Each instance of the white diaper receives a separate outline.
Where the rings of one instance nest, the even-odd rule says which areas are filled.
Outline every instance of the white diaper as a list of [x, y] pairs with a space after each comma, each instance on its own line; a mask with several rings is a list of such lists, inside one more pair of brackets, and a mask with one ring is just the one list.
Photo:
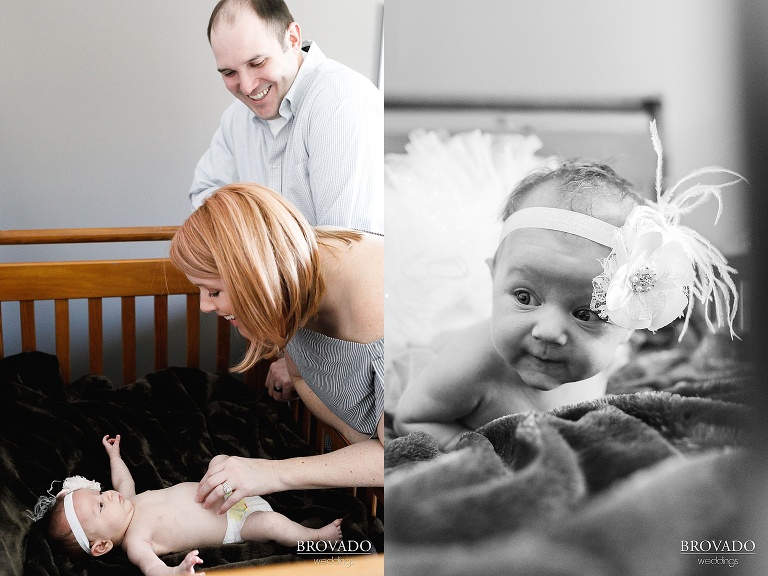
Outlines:
[[253, 496], [249, 497], [245, 497], [227, 511], [227, 530], [222, 544], [238, 543], [243, 541], [240, 532], [247, 517], [254, 511], [273, 511], [268, 502], [259, 496]]

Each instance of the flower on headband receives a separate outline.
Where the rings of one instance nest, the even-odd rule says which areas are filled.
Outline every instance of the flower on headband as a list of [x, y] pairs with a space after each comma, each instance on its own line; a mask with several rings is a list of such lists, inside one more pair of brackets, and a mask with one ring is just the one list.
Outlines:
[[89, 480], [81, 476], [72, 476], [74, 477], [69, 477], [64, 480], [62, 490], [57, 494], [57, 498], [80, 489], [90, 489], [98, 491], [101, 491], [100, 483], [92, 480]]
[[[694, 230], [680, 224], [681, 217], [712, 197], [719, 201], [716, 222], [722, 210], [721, 189], [744, 179], [732, 171], [714, 167], [703, 168], [685, 177], [669, 190], [661, 190], [662, 149], [654, 120], [650, 126], [653, 144], [658, 157], [656, 179], [656, 201], [633, 209], [622, 227], [617, 230], [613, 251], [602, 263], [604, 272], [593, 279], [592, 309], [602, 318], [628, 329], [649, 329], [654, 331], [667, 325], [685, 313], [685, 321], [680, 336], [682, 340], [690, 319], [694, 298], [704, 304], [704, 318], [712, 332], [716, 328], [709, 315], [709, 306], [713, 303], [718, 327], [727, 323], [734, 338], [733, 322], [738, 305], [738, 291], [729, 274], [735, 273], [719, 250]], [[682, 183], [700, 176], [714, 173], [729, 174], [738, 178], [720, 185], [696, 184], [675, 196]]]
[[45, 515], [55, 504], [57, 499], [66, 495], [79, 489], [91, 489], [101, 491], [100, 483], [85, 478], [81, 476], [73, 476], [65, 479], [62, 484], [62, 488], [55, 496], [53, 493], [53, 486], [58, 480], [53, 481], [46, 495], [40, 496], [33, 510], [26, 510], [27, 516], [34, 521], [42, 519]]
[[648, 329], [654, 331], [668, 324], [682, 315], [689, 302], [688, 289], [694, 278], [693, 266], [681, 243], [668, 233], [664, 220], [655, 210], [642, 206], [633, 209], [622, 228], [617, 231], [616, 247], [608, 258], [603, 262], [604, 272], [593, 280], [593, 307], [603, 319], [628, 329]]

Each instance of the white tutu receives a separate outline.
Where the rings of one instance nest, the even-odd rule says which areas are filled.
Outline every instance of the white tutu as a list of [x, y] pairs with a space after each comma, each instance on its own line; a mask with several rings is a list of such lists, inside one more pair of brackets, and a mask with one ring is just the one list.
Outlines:
[[386, 229], [386, 269], [385, 282], [387, 397], [386, 408], [391, 409], [410, 378], [431, 356], [431, 345], [440, 334], [459, 329], [491, 315], [491, 275], [485, 260], [494, 255], [501, 229], [500, 212], [513, 187], [534, 169], [550, 163], [549, 159], [537, 154], [543, 144], [535, 135], [483, 133], [479, 130], [450, 136], [445, 133], [417, 130], [410, 134], [405, 154], [389, 154], [385, 159]]

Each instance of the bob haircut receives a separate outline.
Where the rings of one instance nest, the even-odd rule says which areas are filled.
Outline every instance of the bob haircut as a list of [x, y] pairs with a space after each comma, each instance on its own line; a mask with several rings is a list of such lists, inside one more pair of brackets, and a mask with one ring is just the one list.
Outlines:
[[220, 279], [228, 294], [239, 325], [248, 336], [249, 344], [243, 360], [231, 370], [242, 373], [262, 359], [277, 356], [295, 333], [316, 311], [323, 296], [325, 287], [320, 268], [320, 254], [318, 244], [331, 239], [339, 239], [348, 244], [363, 237], [360, 233], [349, 230], [314, 229], [294, 206], [272, 190], [254, 183], [234, 183], [218, 189], [186, 220], [173, 237], [170, 248], [170, 259], [185, 275], [201, 278]]

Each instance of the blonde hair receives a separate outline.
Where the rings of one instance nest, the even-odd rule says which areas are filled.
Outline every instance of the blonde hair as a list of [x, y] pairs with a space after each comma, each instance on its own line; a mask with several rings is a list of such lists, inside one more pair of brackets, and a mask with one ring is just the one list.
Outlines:
[[253, 183], [234, 183], [221, 188], [208, 197], [177, 231], [171, 242], [170, 259], [185, 275], [201, 278], [220, 278], [228, 294], [239, 325], [249, 336], [250, 343], [242, 361], [231, 369], [237, 372], [245, 371], [261, 359], [276, 356], [303, 324], [316, 312], [324, 293], [325, 285], [321, 274], [319, 244], [330, 239], [340, 239], [347, 243], [360, 239], [362, 234], [349, 230], [333, 231], [313, 228], [295, 207], [278, 194], [267, 188]]

